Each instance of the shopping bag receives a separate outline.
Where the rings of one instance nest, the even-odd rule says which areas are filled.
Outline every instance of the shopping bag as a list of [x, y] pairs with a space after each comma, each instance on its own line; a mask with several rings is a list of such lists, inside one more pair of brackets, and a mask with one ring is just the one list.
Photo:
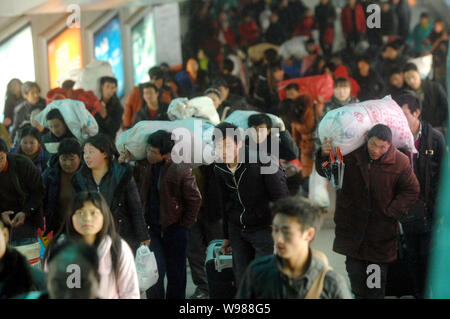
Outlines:
[[26, 258], [28, 262], [31, 266], [36, 268], [41, 269], [41, 256], [40, 254], [41, 250], [41, 246], [38, 240], [35, 242], [30, 244], [18, 246], [14, 246], [14, 248], [22, 254]]
[[308, 198], [316, 205], [322, 208], [328, 207], [330, 204], [329, 194], [327, 188], [328, 180], [318, 174], [313, 166], [313, 171], [309, 178], [309, 194]]
[[156, 260], [154, 253], [150, 250], [148, 246], [142, 244], [137, 250], [135, 260], [136, 268], [138, 276], [139, 287], [140, 291], [145, 291], [155, 285], [158, 280], [159, 276], [158, 271]]

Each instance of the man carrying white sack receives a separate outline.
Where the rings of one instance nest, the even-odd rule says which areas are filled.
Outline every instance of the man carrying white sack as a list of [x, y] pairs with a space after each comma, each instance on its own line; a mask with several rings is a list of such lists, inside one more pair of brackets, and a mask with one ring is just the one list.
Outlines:
[[[397, 235], [399, 230], [398, 221], [407, 214], [408, 209], [414, 204], [418, 197], [420, 189], [419, 184], [411, 167], [408, 157], [399, 151], [392, 142], [392, 131], [387, 125], [377, 124], [368, 133], [366, 143], [344, 157], [345, 167], [342, 189], [337, 191], [336, 211], [334, 219], [336, 226], [333, 250], [346, 256], [346, 267], [351, 284], [352, 291], [356, 299], [383, 299], [385, 294], [388, 264], [397, 259]], [[316, 168], [318, 173], [325, 177], [325, 173], [322, 169], [322, 164], [328, 160], [329, 153], [332, 149], [331, 141], [325, 138], [324, 143], [316, 155]]]

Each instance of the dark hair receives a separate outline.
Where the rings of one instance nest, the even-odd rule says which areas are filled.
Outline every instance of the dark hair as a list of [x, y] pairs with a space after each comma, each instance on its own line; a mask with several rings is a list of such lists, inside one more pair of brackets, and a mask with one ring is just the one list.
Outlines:
[[58, 109], [54, 108], [56, 109], [52, 109], [47, 113], [46, 118], [47, 121], [56, 119], [60, 120], [66, 125], [65, 121], [61, 113]]
[[58, 149], [57, 156], [60, 157], [61, 155], [72, 154], [79, 155], [77, 156], [81, 157], [82, 153], [81, 145], [80, 144], [76, 138], [63, 138], [59, 144]]
[[8, 153], [9, 150], [5, 140], [4, 139], [0, 137], [0, 153], [5, 152], [3, 153]]
[[40, 131], [36, 128], [30, 125], [26, 125], [22, 128], [21, 128], [19, 133], [20, 139], [21, 141], [24, 137], [29, 136], [34, 137], [39, 143], [40, 145], [41, 143], [41, 135]]
[[286, 91], [289, 90], [293, 89], [297, 91], [299, 91], [299, 87], [297, 83], [292, 83], [288, 84], [285, 88]]
[[48, 254], [47, 263], [50, 264], [56, 257], [69, 251], [71, 253], [67, 256], [71, 256], [71, 263], [76, 263], [75, 260], [79, 260], [81, 259], [87, 263], [83, 266], [88, 266], [91, 271], [93, 271], [97, 280], [100, 281], [100, 276], [98, 271], [99, 267], [99, 259], [98, 254], [96, 250], [93, 246], [87, 244], [81, 241], [76, 241], [68, 239], [64, 239], [66, 240], [61, 240], [54, 244], [53, 248]]
[[368, 135], [368, 139], [375, 137], [383, 141], [385, 141], [391, 143], [392, 141], [392, 133], [391, 129], [387, 126], [383, 124], [377, 124], [369, 130]]
[[346, 78], [342, 77], [339, 77], [334, 80], [334, 88], [338, 87], [339, 86], [344, 86], [351, 87], [351, 85], [350, 81]]
[[22, 81], [21, 83], [20, 79], [14, 78], [10, 80], [7, 85], [6, 98], [7, 99], [14, 96], [14, 93], [12, 91], [12, 87], [16, 82], [20, 83], [20, 86], [22, 86]]
[[218, 88], [217, 89], [222, 86], [228, 88], [229, 88], [229, 85], [227, 81], [222, 77], [215, 77], [212, 83], [214, 88]]
[[389, 46], [390, 47], [395, 50], [399, 50], [401, 47], [401, 45], [399, 41], [392, 41], [388, 43], [387, 43], [385, 47], [386, 50]]
[[389, 77], [390, 76], [391, 76], [395, 74], [403, 74], [403, 69], [399, 66], [393, 66], [390, 71]]
[[75, 85], [75, 81], [68, 79], [70, 80], [66, 80], [62, 83], [61, 87], [66, 90], [70, 90], [73, 89], [74, 85]]
[[296, 218], [301, 227], [302, 232], [306, 230], [311, 227], [315, 228], [316, 230], [319, 228], [320, 218], [320, 209], [316, 206], [308, 199], [298, 195], [294, 196], [291, 196], [280, 199], [275, 202], [271, 209], [273, 216], [277, 214], [282, 214], [287, 216]]
[[263, 54], [265, 59], [266, 59], [269, 64], [271, 64], [280, 60], [279, 59], [278, 53], [275, 49], [271, 48], [268, 49], [266, 49]]
[[205, 90], [204, 94], [206, 97], [206, 95], [211, 93], [216, 94], [220, 101], [222, 98], [221, 91], [216, 88], [207, 88], [209, 89]]
[[414, 71], [419, 72], [418, 69], [417, 65], [411, 62], [409, 63], [408, 63], [404, 66], [403, 71], [405, 73], [413, 70]]
[[226, 71], [230, 72], [231, 73], [233, 71], [234, 67], [234, 63], [231, 59], [227, 58], [225, 60], [224, 58], [223, 65], [223, 70]]
[[[235, 125], [227, 122], [222, 122], [215, 126], [212, 137], [212, 139], [214, 142], [218, 136], [219, 138], [219, 136], [223, 139], [227, 137], [233, 137], [236, 144], [240, 142], [242, 139], [242, 133], [239, 128]], [[231, 133], [232, 135], [229, 134]]]
[[422, 110], [422, 108], [420, 100], [414, 91], [409, 90], [405, 90], [400, 93], [400, 94], [392, 96], [393, 100], [401, 107], [406, 104], [408, 107], [411, 113], [413, 113], [417, 110], [423, 111]]
[[23, 83], [22, 88], [22, 94], [24, 95], [29, 93], [33, 88], [37, 88], [40, 93], [41, 90], [39, 86], [36, 82], [26, 81], [28, 82]]
[[103, 84], [108, 83], [112, 83], [116, 85], [117, 87], [118, 83], [118, 82], [116, 78], [109, 76], [104, 76], [100, 78], [100, 85], [103, 86]]
[[83, 145], [83, 149], [88, 144], [90, 144], [102, 152], [106, 153], [107, 155], [107, 159], [110, 165], [115, 159], [119, 158], [119, 154], [114, 143], [109, 136], [108, 136], [104, 134], [100, 133], [98, 134], [90, 137], [85, 141]]
[[148, 137], [147, 144], [151, 146], [159, 149], [161, 155], [164, 155], [170, 153], [175, 143], [172, 139], [172, 134], [169, 132], [163, 130], [159, 130], [153, 133]]
[[248, 117], [248, 127], [256, 127], [259, 125], [266, 124], [268, 130], [272, 128], [272, 122], [271, 118], [268, 115], [263, 113], [258, 113], [260, 114], [254, 114]]
[[372, 61], [372, 58], [367, 54], [364, 54], [357, 56], [356, 61], [358, 63], [361, 61], [363, 61], [370, 65]]
[[427, 18], [428, 20], [429, 16], [427, 12], [422, 12], [420, 16], [420, 19], [425, 18]]
[[47, 249], [44, 256], [44, 261], [46, 260], [63, 233], [68, 240], [82, 240], [82, 235], [75, 230], [72, 219], [75, 212], [83, 207], [85, 202], [90, 202], [102, 212], [103, 216], [103, 227], [97, 235], [93, 246], [97, 248], [108, 235], [112, 240], [111, 249], [112, 265], [117, 278], [119, 274], [119, 264], [122, 246], [121, 242], [121, 238], [116, 231], [115, 220], [105, 199], [99, 192], [84, 191], [78, 193], [73, 197], [69, 207], [68, 213], [64, 217], [64, 222]]
[[156, 91], [155, 92], [159, 94], [159, 90], [157, 86], [155, 84], [148, 82], [145, 83], [141, 85], [142, 90], [144, 90], [146, 88], [152, 88]]
[[151, 68], [150, 68], [148, 73], [151, 80], [155, 79], [156, 80], [160, 79], [164, 79], [164, 73], [160, 66], [155, 66]]
[[306, 42], [306, 45], [311, 44], [315, 44], [315, 42], [313, 38], [309, 38]]

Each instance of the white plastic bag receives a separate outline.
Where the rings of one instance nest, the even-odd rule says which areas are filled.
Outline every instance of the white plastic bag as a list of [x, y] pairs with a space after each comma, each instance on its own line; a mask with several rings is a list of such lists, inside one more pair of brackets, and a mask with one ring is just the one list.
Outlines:
[[138, 276], [139, 287], [140, 291], [145, 291], [155, 285], [158, 280], [159, 276], [158, 269], [155, 256], [153, 252], [146, 245], [142, 245], [137, 249], [136, 254], [135, 260], [136, 268]]
[[402, 110], [394, 100], [389, 95], [382, 99], [376, 100], [372, 100], [353, 104], [335, 109], [328, 112], [321, 121], [318, 129], [320, 141], [323, 142], [325, 137], [331, 140], [334, 147], [339, 146], [344, 156], [361, 147], [365, 142], [366, 135], [371, 128], [377, 124], [385, 124], [391, 129], [393, 144], [398, 148], [405, 148], [416, 154], [417, 152], [414, 145], [414, 139], [409, 127], [407, 120]]
[[308, 198], [316, 205], [322, 208], [329, 207], [330, 205], [330, 200], [328, 190], [327, 191], [328, 180], [318, 174], [314, 166], [314, 164], [312, 173], [309, 178], [309, 194]]
[[109, 62], [100, 60], [94, 60], [82, 68], [72, 70], [68, 72], [61, 77], [58, 82], [60, 87], [64, 81], [69, 79], [75, 81], [74, 89], [83, 89], [86, 91], [92, 90], [96, 95], [100, 97], [101, 92], [100, 83], [100, 77], [106, 76], [115, 77], [111, 64]]
[[211, 98], [206, 96], [201, 96], [189, 100], [185, 98], [178, 98], [173, 100], [169, 105], [167, 113], [170, 120], [179, 120], [186, 119], [194, 117], [204, 119], [209, 121], [213, 124], [216, 125], [220, 123], [219, 115], [215, 107]]
[[46, 117], [49, 111], [53, 109], [58, 109], [63, 117], [68, 129], [81, 143], [90, 136], [95, 136], [98, 132], [98, 125], [94, 117], [86, 108], [84, 103], [80, 101], [68, 99], [61, 100], [55, 100], [49, 104], [38, 114], [34, 117], [38, 122], [45, 127], [48, 128]]
[[[194, 118], [188, 118], [188, 119], [172, 121], [140, 121], [130, 129], [120, 134], [116, 142], [116, 147], [119, 152], [129, 152], [132, 160], [141, 160], [146, 158], [146, 149], [148, 137], [153, 133], [159, 130], [164, 130], [172, 133], [176, 129], [183, 128], [190, 132], [190, 139], [188, 140], [179, 142], [174, 149], [172, 153], [172, 158], [175, 162], [174, 154], [181, 146], [185, 146], [189, 148], [191, 153], [191, 163], [202, 164], [211, 164], [206, 157], [207, 154], [213, 156], [214, 151], [212, 137], [214, 126], [207, 121]], [[196, 161], [194, 157], [194, 150], [199, 151], [201, 149], [206, 158], [200, 158], [198, 155]]]
[[430, 54], [425, 56], [412, 59], [411, 58], [408, 62], [414, 63], [417, 67], [420, 74], [421, 79], [424, 79], [429, 76], [432, 70], [433, 61], [433, 57], [432, 54]]
[[282, 59], [288, 59], [292, 56], [298, 59], [300, 59], [308, 55], [308, 53], [306, 49], [305, 43], [308, 39], [308, 37], [302, 36], [296, 36], [284, 42], [280, 47], [278, 54], [284, 58]]

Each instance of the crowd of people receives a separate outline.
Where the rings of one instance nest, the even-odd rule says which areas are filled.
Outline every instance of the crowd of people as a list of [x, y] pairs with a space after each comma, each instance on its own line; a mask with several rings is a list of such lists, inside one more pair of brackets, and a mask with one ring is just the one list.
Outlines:
[[[101, 77], [100, 107], [94, 116], [100, 132], [84, 140], [77, 139], [59, 110], [55, 108], [46, 114], [47, 128], [34, 119], [46, 106], [39, 84], [12, 79], [7, 86], [3, 122], [0, 129], [0, 298], [29, 297], [31, 292], [37, 298], [141, 298], [134, 256], [140, 246], [147, 245], [155, 254], [160, 279], [146, 293], [147, 299], [208, 299], [210, 284], [205, 270], [206, 248], [212, 240], [221, 239], [223, 254], [232, 253], [236, 298], [384, 298], [388, 285], [389, 266], [397, 260], [399, 225], [403, 229], [408, 249], [406, 256], [415, 298], [424, 298], [442, 161], [447, 151], [448, 96], [446, 91], [448, 38], [445, 21], [433, 19], [424, 11], [418, 24], [410, 31], [411, 9], [407, 0], [376, 1], [347, 0], [340, 9], [333, 0], [322, 0], [313, 9], [303, 0], [201, 0], [189, 2], [190, 15], [189, 28], [183, 43], [183, 70], [175, 71], [164, 63], [149, 69], [149, 81], [131, 89], [123, 106], [117, 95], [117, 80], [113, 77]], [[346, 168], [342, 187], [336, 197], [334, 251], [346, 256], [346, 268], [350, 283], [329, 267], [326, 256], [308, 246], [317, 234], [324, 210], [308, 201], [310, 177], [313, 172], [326, 176], [322, 168], [333, 148], [330, 141], [319, 142], [317, 135], [318, 124], [327, 113], [345, 105], [382, 98], [390, 94], [405, 114], [418, 151], [414, 154], [394, 147], [390, 128], [380, 123], [371, 129], [363, 146], [344, 157]], [[120, 134], [142, 121], [166, 121], [169, 104], [177, 97], [193, 98], [207, 95], [212, 101], [222, 123], [215, 126], [213, 139], [220, 161], [209, 165], [193, 166], [174, 163], [170, 157], [174, 144], [169, 132], [159, 130], [148, 137], [144, 160], [133, 161], [116, 150], [115, 142]], [[262, 162], [239, 162], [240, 154], [248, 154], [252, 146], [247, 137], [228, 134], [239, 129], [224, 119], [237, 110], [258, 111], [248, 119], [248, 126], [256, 129], [256, 147], [278, 157], [277, 171], [271, 174], [261, 174]], [[307, 92], [294, 82], [283, 87], [285, 98], [279, 94], [283, 80], [328, 75], [334, 80], [330, 99]], [[33, 267], [13, 248], [36, 243], [40, 235], [50, 239], [42, 263], [42, 272]], [[65, 266], [76, 263], [82, 266], [83, 290], [67, 290]], [[381, 5], [381, 29], [367, 27], [367, 7], [373, 3]], [[381, 285], [376, 289], [367, 288], [367, 267], [372, 264], [381, 265]], [[430, 55], [433, 60], [432, 71], [425, 77], [411, 59]], [[192, 296], [186, 296], [187, 260], [196, 290]], [[341, 24], [346, 47], [336, 48], [335, 23]], [[268, 113], [278, 116], [283, 122], [276, 136]], [[268, 142], [273, 137], [279, 142], [279, 154], [272, 154]], [[68, 80], [61, 87], [71, 91], [75, 82]]]

